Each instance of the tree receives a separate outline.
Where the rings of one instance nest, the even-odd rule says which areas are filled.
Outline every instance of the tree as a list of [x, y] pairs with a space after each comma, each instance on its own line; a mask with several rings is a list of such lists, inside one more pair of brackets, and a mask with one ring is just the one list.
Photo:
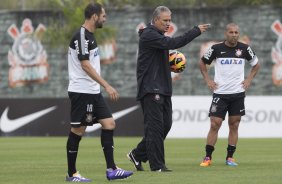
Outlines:
[[[50, 2], [54, 10], [54, 16], [50, 21], [51, 23], [44, 37], [44, 41], [49, 43], [52, 48], [60, 48], [67, 49], [69, 40], [71, 38], [73, 33], [81, 26], [84, 21], [84, 9], [88, 3], [94, 1], [84, 0], [51, 0]], [[112, 27], [106, 26], [101, 30], [96, 30], [95, 34], [98, 44], [102, 44], [108, 41], [108, 39], [113, 39], [116, 35], [116, 29]], [[96, 1], [102, 4], [107, 0], [100, 0]], [[54, 20], [54, 17], [57, 17], [58, 18]]]

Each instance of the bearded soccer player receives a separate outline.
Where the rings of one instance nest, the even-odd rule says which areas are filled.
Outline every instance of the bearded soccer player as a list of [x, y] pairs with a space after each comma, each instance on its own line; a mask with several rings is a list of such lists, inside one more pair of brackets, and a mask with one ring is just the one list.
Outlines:
[[[234, 152], [235, 152], [238, 140], [238, 130], [241, 118], [245, 113], [245, 107], [244, 102], [245, 96], [245, 92], [249, 87], [253, 79], [257, 73], [260, 67], [257, 57], [249, 45], [247, 45], [238, 41], [240, 30], [238, 25], [234, 23], [230, 23], [226, 25], [225, 36], [225, 41], [214, 45], [206, 52], [199, 63], [200, 70], [207, 85], [213, 92], [213, 97], [209, 111], [209, 115], [211, 123], [207, 138], [205, 150], [206, 150], [206, 154], [200, 166], [207, 167], [211, 165], [212, 161], [212, 154], [215, 149], [215, 145], [217, 141], [218, 133], [228, 111], [228, 121], [229, 131], [227, 151], [225, 162], [227, 166], [236, 166], [238, 165], [233, 157]], [[210, 65], [214, 60], [214, 70], [215, 68], [214, 81], [209, 77], [206, 65]], [[249, 64], [252, 68], [246, 77], [244, 75], [245, 71], [244, 70], [245, 63]]]
[[68, 174], [66, 177], [66, 181], [71, 182], [91, 182], [91, 180], [80, 175], [76, 168], [76, 160], [80, 141], [85, 131], [87, 126], [91, 126], [95, 123], [99, 123], [102, 125], [101, 138], [101, 142], [106, 162], [106, 176], [108, 180], [123, 179], [131, 176], [133, 172], [124, 170], [116, 166], [113, 154], [114, 150], [113, 138], [113, 134], [115, 126], [115, 122], [109, 109], [100, 91], [100, 86], [104, 87], [105, 91], [109, 94], [110, 98], [114, 101], [118, 100], [119, 96], [118, 92], [100, 76], [100, 60], [99, 51], [96, 40], [93, 34], [97, 28], [102, 28], [106, 18], [105, 10], [99, 3], [90, 3], [85, 9], [85, 22], [74, 35], [70, 42], [68, 54], [68, 59], [69, 81], [68, 92], [71, 103], [71, 128], [67, 142], [67, 147]]

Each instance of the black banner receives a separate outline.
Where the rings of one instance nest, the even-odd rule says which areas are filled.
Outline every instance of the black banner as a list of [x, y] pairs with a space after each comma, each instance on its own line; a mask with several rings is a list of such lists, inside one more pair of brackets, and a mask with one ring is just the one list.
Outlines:
[[[68, 135], [70, 128], [69, 119], [70, 121], [70, 103], [69, 99], [55, 98], [48, 98], [46, 99], [0, 99], [0, 136], [64, 136]], [[140, 107], [138, 102], [133, 98], [122, 98], [117, 102], [111, 102], [110, 100], [106, 100], [112, 111], [116, 123], [115, 136], [143, 136], [143, 119], [141, 107]], [[100, 127], [88, 127], [92, 130], [86, 132], [86, 136], [100, 136]]]

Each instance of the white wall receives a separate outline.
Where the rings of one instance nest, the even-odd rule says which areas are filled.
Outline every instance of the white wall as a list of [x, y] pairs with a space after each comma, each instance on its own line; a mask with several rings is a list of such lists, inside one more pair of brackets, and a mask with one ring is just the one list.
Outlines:
[[[239, 129], [239, 137], [282, 137], [282, 96], [246, 96], [245, 101], [246, 115], [242, 119]], [[189, 138], [205, 138], [208, 132], [210, 124], [208, 116], [208, 111], [211, 103], [212, 97], [206, 96], [175, 96], [172, 98], [173, 110], [173, 125], [168, 137]], [[223, 124], [219, 132], [219, 137], [228, 137], [227, 113], [226, 119]]]

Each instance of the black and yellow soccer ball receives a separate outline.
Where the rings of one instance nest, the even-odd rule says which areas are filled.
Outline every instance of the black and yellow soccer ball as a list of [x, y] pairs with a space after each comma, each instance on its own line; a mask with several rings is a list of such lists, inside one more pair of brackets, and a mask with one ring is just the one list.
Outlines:
[[179, 73], [183, 72], [186, 66], [186, 58], [183, 53], [180, 52], [176, 50], [172, 50], [174, 51], [170, 51], [169, 56], [169, 62], [171, 71], [175, 73]]

